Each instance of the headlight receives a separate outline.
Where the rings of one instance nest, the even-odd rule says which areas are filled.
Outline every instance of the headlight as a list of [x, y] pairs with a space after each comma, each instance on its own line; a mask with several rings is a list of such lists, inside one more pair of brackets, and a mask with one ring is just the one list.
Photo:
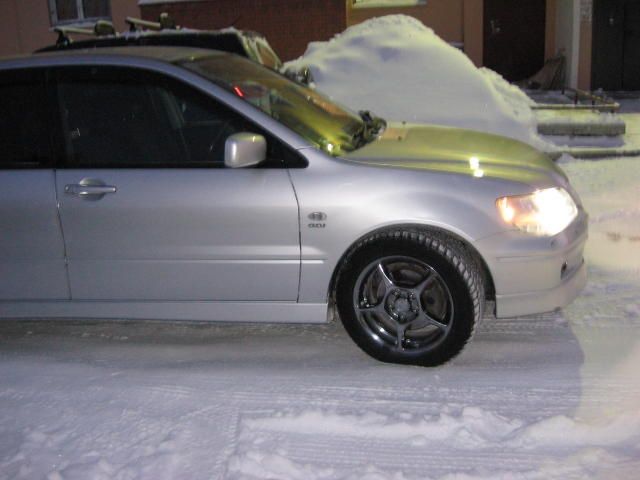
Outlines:
[[552, 236], [564, 230], [576, 217], [578, 213], [577, 207], [571, 196], [563, 188], [549, 188], [526, 195], [501, 197], [496, 202], [499, 213], [504, 222], [528, 233], [543, 236]]

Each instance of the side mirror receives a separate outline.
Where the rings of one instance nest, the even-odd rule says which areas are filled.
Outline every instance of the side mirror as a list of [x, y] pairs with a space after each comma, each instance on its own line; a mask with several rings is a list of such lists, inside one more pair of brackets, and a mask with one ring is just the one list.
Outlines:
[[232, 168], [240, 168], [258, 165], [266, 159], [267, 144], [265, 138], [261, 135], [245, 132], [230, 135], [226, 140], [225, 145], [225, 166]]

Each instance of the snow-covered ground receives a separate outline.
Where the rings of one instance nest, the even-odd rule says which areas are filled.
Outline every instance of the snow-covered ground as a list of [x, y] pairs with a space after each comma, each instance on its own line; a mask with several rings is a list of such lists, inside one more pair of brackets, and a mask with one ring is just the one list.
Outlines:
[[436, 369], [388, 365], [373, 361], [354, 346], [339, 324], [320, 326], [226, 326], [167, 323], [3, 321], [0, 326], [0, 479], [192, 479], [337, 479], [366, 480], [445, 479], [449, 480], [508, 479], [638, 479], [640, 460], [640, 157], [562, 163], [591, 213], [591, 237], [587, 251], [591, 278], [583, 295], [564, 312], [519, 319], [486, 319], [474, 341], [456, 361]]
[[371, 19], [351, 27], [327, 42], [311, 42], [302, 57], [286, 64], [284, 68], [296, 71], [309, 66], [317, 89], [354, 110], [369, 110], [389, 120], [441, 124], [500, 134], [526, 142], [546, 151], [555, 149], [538, 135], [536, 119], [530, 108], [532, 100], [518, 88], [511, 85], [493, 71], [483, 68], [478, 69], [464, 53], [447, 43], [417, 19], [404, 15], [390, 15]]
[[619, 111], [621, 113], [640, 113], [640, 92], [638, 91], [636, 96], [629, 98], [619, 98], [615, 100], [620, 103], [621, 107]]

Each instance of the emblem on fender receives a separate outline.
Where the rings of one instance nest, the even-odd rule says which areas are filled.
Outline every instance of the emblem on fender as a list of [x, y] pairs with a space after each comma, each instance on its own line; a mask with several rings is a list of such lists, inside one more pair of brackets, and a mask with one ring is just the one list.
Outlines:
[[316, 222], [320, 222], [324, 221], [328, 218], [327, 217], [326, 213], [322, 212], [313, 212], [308, 215], [308, 219]]
[[313, 212], [308, 215], [308, 219], [313, 221], [307, 225], [310, 228], [325, 228], [327, 224], [323, 222], [327, 219], [326, 213], [322, 212]]

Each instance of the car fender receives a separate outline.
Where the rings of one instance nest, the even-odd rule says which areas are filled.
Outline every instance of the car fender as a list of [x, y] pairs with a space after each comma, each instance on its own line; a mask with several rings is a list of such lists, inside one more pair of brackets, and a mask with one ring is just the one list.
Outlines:
[[329, 166], [320, 166], [311, 158], [308, 169], [291, 169], [290, 173], [299, 203], [300, 215], [301, 273], [299, 302], [314, 302], [325, 301], [334, 275], [346, 253], [364, 238], [380, 230], [402, 227], [437, 229], [461, 240], [472, 247], [476, 240], [506, 230], [501, 224], [495, 206], [495, 188], [490, 186], [471, 195], [459, 194], [465, 191], [467, 181], [450, 174], [393, 170], [336, 162]]

